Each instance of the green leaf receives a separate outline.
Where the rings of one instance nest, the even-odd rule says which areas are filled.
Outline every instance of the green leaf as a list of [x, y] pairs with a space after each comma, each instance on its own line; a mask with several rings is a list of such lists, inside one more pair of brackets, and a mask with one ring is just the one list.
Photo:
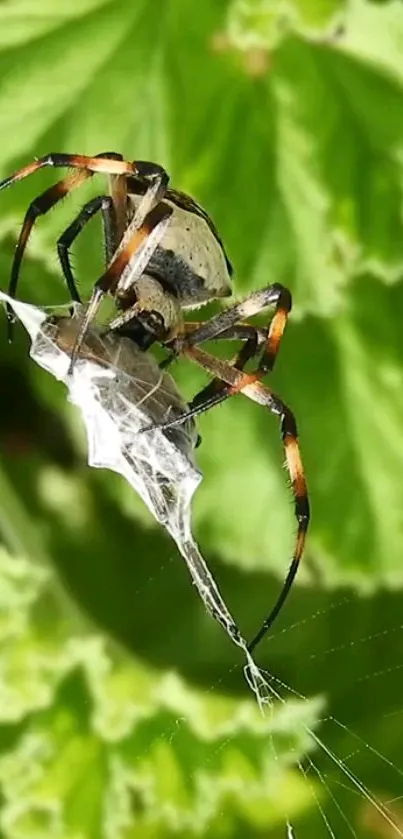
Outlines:
[[[0, 652], [2, 678], [0, 712], [0, 777], [4, 799], [0, 821], [7, 837], [102, 836], [126, 836], [133, 825], [150, 825], [195, 831], [211, 825], [224, 801], [231, 790], [230, 809], [254, 825], [255, 813], [248, 805], [251, 796], [263, 798], [269, 779], [273, 790], [269, 798], [274, 801], [292, 778], [290, 766], [311, 744], [305, 725], [315, 725], [321, 703], [295, 702], [274, 708], [264, 719], [252, 699], [240, 702], [216, 693], [209, 696], [190, 689], [176, 673], [156, 674], [137, 661], [128, 661], [97, 637], [74, 632], [68, 613], [48, 592], [49, 576], [22, 559], [10, 558], [3, 552], [0, 558], [0, 587], [8, 612], [1, 610], [3, 643]], [[24, 719], [28, 718], [18, 741], [11, 750], [2, 742], [5, 724]], [[263, 820], [265, 825], [281, 820], [284, 816], [278, 801]], [[48, 638], [46, 615], [53, 611], [53, 639]], [[296, 801], [295, 812], [307, 805], [302, 791]], [[141, 816], [137, 814], [132, 798], [139, 795]], [[263, 738], [268, 744], [268, 751], [259, 748]]]
[[346, 3], [340, 0], [290, 0], [238, 0], [234, 0], [230, 5], [228, 17], [228, 28], [231, 39], [238, 48], [243, 51], [249, 51], [274, 47], [286, 35], [290, 28], [323, 35], [327, 33], [331, 34], [335, 29], [337, 24], [344, 20]]
[[[312, 504], [312, 525], [305, 560], [277, 629], [260, 653], [278, 679], [307, 697], [327, 695], [330, 719], [318, 731], [329, 748], [341, 755], [371, 790], [385, 790], [385, 801], [399, 798], [400, 629], [402, 608], [402, 312], [403, 10], [400, 0], [382, 3], [207, 1], [198, 9], [184, 0], [124, 3], [123, 0], [60, 3], [25, 0], [0, 4], [0, 175], [50, 151], [93, 153], [115, 149], [131, 159], [151, 159], [166, 165], [174, 185], [194, 194], [213, 215], [235, 267], [235, 293], [245, 293], [276, 280], [293, 291], [294, 308], [273, 379], [268, 382], [295, 411]], [[205, 614], [172, 543], [160, 532], [132, 492], [113, 475], [89, 472], [78, 415], [67, 405], [63, 388], [26, 360], [26, 345], [20, 335], [15, 350], [1, 343], [1, 425], [0, 530], [9, 547], [24, 560], [0, 559], [0, 828], [4, 837], [122, 836], [122, 839], [187, 839], [195, 824], [204, 837], [284, 836], [285, 813], [292, 817], [298, 839], [330, 835], [320, 815], [315, 795], [338, 837], [349, 831], [341, 813], [346, 813], [357, 836], [369, 835], [363, 821], [363, 795], [318, 745], [312, 754], [322, 775], [309, 768], [306, 781], [295, 767], [295, 760], [312, 744], [303, 725], [315, 729], [320, 711], [316, 702], [274, 706], [273, 716], [261, 721], [255, 707], [241, 696], [243, 683], [237, 656], [213, 621]], [[197, 453], [206, 477], [195, 499], [195, 531], [223, 593], [247, 638], [253, 636], [286, 576], [295, 528], [277, 422], [241, 395], [200, 420], [203, 445]], [[90, 194], [100, 194], [107, 186], [98, 177], [36, 225], [22, 275], [21, 296], [43, 305], [66, 299], [54, 242]], [[65, 172], [42, 172], [0, 195], [1, 287], [7, 287], [14, 240], [30, 201]], [[101, 228], [92, 222], [75, 249], [74, 263], [83, 297], [103, 268]], [[206, 381], [204, 375], [181, 361], [174, 372], [188, 398]], [[113, 650], [102, 640], [106, 632], [124, 646]], [[272, 735], [280, 757], [276, 764], [268, 746]], [[361, 596], [337, 589], [356, 586]], [[351, 736], [331, 716], [351, 727]]]

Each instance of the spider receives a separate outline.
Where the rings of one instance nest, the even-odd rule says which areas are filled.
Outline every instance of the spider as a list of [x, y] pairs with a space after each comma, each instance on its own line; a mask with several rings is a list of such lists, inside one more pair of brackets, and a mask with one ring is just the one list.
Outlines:
[[[38, 216], [45, 214], [64, 197], [97, 173], [107, 174], [109, 183], [108, 194], [102, 194], [88, 201], [57, 242], [58, 254], [71, 299], [81, 304], [69, 257], [69, 248], [89, 220], [99, 211], [102, 216], [105, 245], [105, 271], [96, 282], [85, 311], [71, 355], [70, 372], [74, 366], [88, 328], [94, 319], [104, 295], [109, 294], [115, 299], [117, 314], [107, 328], [132, 339], [144, 352], [156, 341], [171, 350], [171, 358], [184, 355], [205, 369], [214, 378], [192, 401], [187, 412], [164, 427], [184, 421], [207, 410], [240, 392], [262, 405], [279, 418], [287, 468], [293, 491], [298, 529], [293, 556], [281, 591], [271, 611], [248, 646], [251, 652], [271, 627], [282, 607], [293, 584], [304, 548], [309, 520], [309, 503], [294, 415], [284, 402], [260, 380], [273, 369], [292, 304], [290, 291], [278, 283], [270, 284], [204, 322], [184, 323], [183, 312], [214, 299], [231, 296], [232, 268], [219, 235], [209, 216], [190, 196], [169, 187], [169, 175], [160, 165], [145, 161], [126, 161], [119, 153], [107, 152], [94, 157], [60, 153], [52, 153], [35, 160], [0, 182], [0, 191], [44, 167], [69, 168], [75, 170], [39, 196], [28, 207], [18, 240], [11, 272], [9, 295], [16, 297], [21, 262], [31, 231]], [[235, 359], [231, 362], [218, 359], [196, 346], [205, 341], [224, 338], [244, 341]], [[267, 330], [259, 329], [246, 321], [266, 307], [275, 307]], [[253, 372], [245, 372], [244, 367], [251, 359], [258, 359]], [[14, 316], [8, 311], [10, 338]]]

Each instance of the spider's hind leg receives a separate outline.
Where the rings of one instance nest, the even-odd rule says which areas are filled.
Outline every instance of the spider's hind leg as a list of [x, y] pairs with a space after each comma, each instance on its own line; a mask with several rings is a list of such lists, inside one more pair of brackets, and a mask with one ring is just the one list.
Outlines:
[[308, 493], [299, 445], [296, 421], [293, 413], [277, 395], [259, 381], [260, 372], [244, 373], [240, 368], [253, 354], [252, 339], [249, 339], [238, 355], [234, 364], [217, 358], [195, 347], [184, 348], [184, 354], [215, 377], [210, 385], [197, 395], [191, 404], [189, 411], [176, 419], [159, 427], [166, 428], [184, 421], [220, 403], [238, 393], [242, 393], [265, 407], [273, 414], [279, 418], [287, 471], [290, 477], [295, 503], [295, 515], [298, 526], [295, 548], [286, 578], [275, 604], [259, 630], [248, 646], [249, 653], [253, 650], [272, 626], [284, 603], [295, 579], [304, 548], [310, 516]]
[[208, 340], [215, 340], [223, 333], [233, 328], [236, 324], [256, 315], [269, 306], [275, 306], [275, 311], [270, 323], [265, 344], [259, 364], [258, 370], [261, 377], [273, 369], [292, 305], [291, 294], [287, 288], [278, 283], [274, 283], [258, 291], [251, 293], [248, 297], [216, 315], [208, 321], [201, 324], [199, 328], [194, 330], [182, 340], [178, 349], [183, 352], [186, 347], [191, 347]]
[[[256, 357], [260, 350], [262, 344], [265, 340], [265, 333], [252, 326], [246, 325], [239, 325], [217, 337], [227, 339], [235, 339], [246, 338], [245, 342], [232, 362], [229, 362], [234, 368], [243, 371], [247, 363], [251, 360]], [[231, 385], [217, 377], [210, 382], [198, 393], [193, 398], [189, 404], [189, 416], [194, 417], [227, 400], [232, 394]]]
[[[179, 337], [176, 354], [180, 355], [200, 343], [210, 340], [248, 338], [234, 361], [229, 363], [236, 369], [243, 370], [247, 362], [261, 353], [257, 368], [253, 374], [255, 380], [259, 380], [267, 373], [273, 370], [292, 304], [291, 293], [281, 284], [274, 284], [257, 292], [253, 292], [250, 296], [205, 322], [200, 323], [194, 328], [194, 324], [187, 324], [187, 335]], [[206, 411], [233, 395], [233, 390], [222, 377], [216, 376], [190, 403], [188, 412], [183, 415], [183, 421]], [[268, 329], [265, 331], [249, 324], [242, 324], [242, 320], [257, 314], [268, 306], [275, 304], [275, 312]], [[181, 422], [180, 416], [175, 422]], [[170, 362], [168, 358], [165, 367]]]
[[[224, 401], [232, 395], [232, 388], [220, 378], [216, 377], [197, 393], [189, 403], [188, 410], [173, 419], [155, 426], [161, 429], [167, 429], [174, 425], [179, 425], [207, 411]], [[266, 331], [248, 324], [238, 324], [217, 336], [217, 340], [245, 340], [244, 345], [230, 364], [241, 372], [248, 362], [257, 356], [266, 339]], [[175, 352], [159, 364], [160, 369], [166, 369], [176, 358]], [[185, 331], [189, 333], [201, 325], [190, 322], [185, 324]]]
[[275, 604], [259, 630], [247, 647], [251, 653], [271, 626], [282, 608], [294, 581], [304, 549], [310, 514], [308, 494], [305, 476], [299, 445], [296, 421], [293, 413], [277, 395], [259, 381], [256, 373], [244, 373], [232, 365], [196, 348], [189, 348], [184, 352], [187, 356], [214, 376], [226, 383], [227, 389], [226, 398], [241, 392], [266, 408], [280, 420], [281, 435], [284, 448], [286, 467], [290, 478], [295, 504], [295, 515], [298, 526], [295, 548], [285, 581]]

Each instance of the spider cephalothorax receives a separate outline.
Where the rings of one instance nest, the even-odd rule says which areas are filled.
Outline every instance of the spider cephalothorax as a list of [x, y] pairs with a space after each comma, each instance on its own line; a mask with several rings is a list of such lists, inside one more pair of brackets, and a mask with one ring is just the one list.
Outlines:
[[[143, 351], [156, 341], [200, 365], [214, 377], [212, 382], [194, 397], [187, 412], [164, 424], [166, 428], [205, 411], [240, 391], [266, 407], [279, 418], [287, 466], [295, 499], [295, 510], [298, 526], [295, 550], [285, 582], [273, 609], [248, 647], [252, 650], [270, 627], [281, 608], [293, 583], [303, 551], [309, 518], [307, 490], [299, 448], [295, 418], [290, 409], [260, 380], [273, 369], [291, 306], [290, 292], [278, 283], [271, 284], [202, 323], [187, 323], [182, 319], [185, 310], [197, 307], [210, 300], [231, 295], [232, 270], [221, 240], [209, 216], [191, 197], [168, 187], [169, 176], [160, 165], [144, 161], [130, 162], [115, 153], [105, 153], [94, 157], [64, 154], [49, 154], [21, 169], [0, 183], [0, 190], [44, 167], [69, 167], [76, 170], [37, 197], [28, 209], [18, 241], [11, 274], [9, 294], [15, 298], [22, 257], [35, 220], [95, 173], [105, 173], [109, 179], [109, 191], [88, 202], [59, 239], [57, 245], [62, 268], [72, 299], [81, 302], [70, 264], [69, 248], [89, 219], [101, 211], [105, 238], [106, 268], [95, 284], [85, 310], [71, 355], [70, 371], [72, 370], [89, 326], [94, 319], [104, 294], [112, 294], [118, 311], [108, 328], [131, 337]], [[232, 362], [222, 361], [196, 347], [202, 342], [221, 338], [244, 341], [242, 348]], [[265, 308], [274, 306], [275, 311], [267, 329], [260, 329], [245, 321]], [[247, 362], [257, 358], [256, 368], [251, 372], [243, 372]]]

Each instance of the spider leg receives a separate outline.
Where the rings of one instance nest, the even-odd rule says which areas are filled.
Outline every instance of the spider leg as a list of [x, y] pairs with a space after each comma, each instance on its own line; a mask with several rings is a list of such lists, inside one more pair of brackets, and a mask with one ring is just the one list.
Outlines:
[[[38, 216], [45, 214], [67, 195], [80, 186], [98, 170], [95, 165], [91, 170], [90, 162], [88, 168], [67, 177], [48, 189], [34, 200], [27, 210], [16, 248], [9, 287], [10, 296], [15, 297], [17, 289], [20, 268], [25, 249], [32, 229]], [[126, 228], [127, 198], [126, 175], [110, 174], [110, 189], [116, 217], [113, 221], [109, 203], [109, 217], [105, 203], [99, 207], [103, 211], [104, 230], [108, 262], [112, 257]], [[142, 176], [151, 178], [151, 182], [138, 209], [136, 224], [140, 226], [148, 212], [156, 202], [164, 195], [169, 179], [167, 173], [158, 165], [145, 162], [138, 162], [138, 169]], [[58, 243], [59, 256], [64, 274], [72, 299], [80, 302], [68, 257], [63, 235]], [[98, 209], [95, 202], [94, 208], [89, 201], [77, 218], [77, 226], [73, 223], [66, 232], [66, 241], [70, 244], [79, 233], [86, 223]], [[122, 155], [112, 152], [105, 152], [90, 160], [123, 164]], [[12, 325], [16, 318], [8, 308], [9, 332], [9, 340], [12, 336]], [[60, 162], [50, 163], [41, 165], [67, 165]], [[0, 185], [0, 190], [9, 184], [4, 181]], [[10, 182], [21, 179], [11, 176]], [[65, 159], [70, 157], [62, 154], [61, 158]], [[26, 172], [20, 176], [25, 178]], [[74, 161], [70, 164], [74, 166]]]
[[116, 230], [115, 243], [115, 248], [110, 250], [107, 257], [108, 263], [113, 255], [114, 251], [123, 237], [127, 225], [128, 207], [128, 180], [126, 175], [109, 175], [108, 179], [109, 183], [109, 194], [113, 201], [115, 216], [115, 226]]
[[[256, 352], [256, 340], [250, 338], [238, 354], [234, 364], [219, 359], [197, 348], [184, 348], [183, 353], [217, 378], [198, 394], [190, 405], [189, 411], [174, 420], [157, 426], [163, 429], [183, 422], [213, 407], [236, 393], [242, 392], [247, 396], [265, 407], [280, 419], [281, 434], [285, 453], [286, 465], [291, 481], [295, 503], [295, 514], [298, 525], [295, 549], [289, 569], [280, 594], [271, 611], [258, 632], [247, 647], [251, 653], [268, 631], [279, 613], [288, 595], [297, 572], [304, 548], [310, 515], [308, 495], [304, 471], [299, 446], [296, 422], [292, 412], [279, 397], [259, 381], [263, 371], [248, 374], [242, 373], [242, 367]], [[221, 382], [222, 386], [219, 390], [215, 389], [216, 382]]]
[[[154, 176], [136, 210], [134, 215], [129, 224], [125, 224], [124, 234], [121, 238], [118, 246], [116, 250], [116, 257], [126, 252], [131, 246], [135, 232], [146, 226], [146, 219], [152, 219], [154, 212], [161, 213], [161, 222], [163, 217], [167, 217], [172, 214], [172, 210], [166, 205], [162, 205], [161, 203], [166, 191], [169, 179], [167, 174], [160, 166], [158, 171]], [[155, 249], [157, 245], [150, 245], [150, 253], [144, 264], [139, 262], [135, 271], [131, 264], [130, 279], [131, 286], [141, 274]], [[121, 277], [118, 276], [117, 281], [107, 290], [115, 291]], [[101, 282], [102, 278], [98, 281]]]
[[159, 202], [146, 215], [139, 225], [137, 213], [129, 225], [124, 237], [111, 262], [105, 272], [96, 282], [96, 287], [104, 293], [115, 292], [125, 270], [130, 268], [130, 286], [143, 273], [153, 253], [163, 236], [173, 210], [166, 204]]
[[[130, 237], [134, 229], [138, 229], [143, 223], [148, 214], [164, 197], [169, 181], [169, 177], [166, 171], [157, 164], [142, 161], [136, 163], [138, 174], [143, 178], [147, 179], [148, 185], [131, 222], [128, 225], [127, 201], [129, 189], [129, 180], [134, 180], [126, 175], [109, 175], [109, 187], [115, 210], [117, 234], [115, 251], [120, 244], [124, 245], [125, 233]], [[108, 261], [112, 260], [113, 252], [110, 252]]]
[[[234, 339], [243, 337], [242, 324], [237, 324], [236, 320], [252, 316], [271, 303], [275, 303], [276, 310], [267, 333], [256, 327], [245, 324], [243, 330], [254, 330], [256, 338], [254, 351], [252, 350], [253, 344], [248, 342], [241, 350], [232, 366], [239, 370], [243, 369], [248, 360], [256, 356], [261, 344], [265, 345], [255, 375], [260, 378], [273, 369], [292, 304], [291, 296], [288, 290], [279, 284], [275, 284], [252, 294], [249, 297], [206, 322], [202, 322], [195, 329], [193, 324], [185, 324], [185, 331], [188, 335], [177, 340], [179, 347], [173, 355], [185, 352], [187, 348], [207, 340], [225, 338]], [[173, 422], [179, 424], [225, 401], [233, 392], [227, 382], [221, 377], [216, 377], [190, 402], [189, 411], [176, 418]], [[162, 363], [167, 367], [171, 358]], [[161, 427], [169, 428], [168, 423]]]
[[[141, 429], [140, 433], [156, 428], [165, 430], [175, 425], [179, 425], [211, 409], [233, 395], [231, 385], [219, 378], [214, 378], [208, 385], [198, 392], [190, 403], [188, 410], [172, 419]], [[266, 339], [266, 333], [250, 325], [240, 324], [216, 337], [218, 341], [222, 338], [228, 339], [245, 340], [246, 342], [233, 361], [227, 363], [241, 371], [249, 360], [257, 355], [260, 346]], [[165, 362], [172, 362], [172, 356], [159, 364], [160, 369], [164, 369], [169, 365]]]
[[70, 261], [69, 248], [85, 226], [96, 213], [101, 211], [102, 215], [105, 246], [105, 263], [109, 263], [117, 247], [117, 222], [114, 202], [112, 197], [107, 195], [94, 198], [86, 203], [76, 218], [60, 237], [57, 242], [58, 255], [67, 285], [73, 300], [81, 302], [72, 270]]
[[[211, 408], [223, 402], [232, 395], [231, 389], [231, 385], [221, 379], [216, 377], [202, 390], [196, 394], [189, 404], [189, 411], [193, 417], [205, 412]], [[259, 350], [259, 332], [253, 327], [249, 327], [252, 331], [233, 361], [228, 363], [236, 369], [242, 371], [249, 360], [255, 357]], [[234, 333], [230, 337], [239, 339], [239, 334]]]
[[[76, 171], [75, 173], [61, 180], [38, 196], [28, 207], [16, 246], [11, 272], [9, 287], [9, 296], [16, 297], [20, 269], [25, 250], [34, 225], [38, 217], [47, 213], [60, 201], [71, 192], [82, 185], [87, 179], [93, 176], [93, 171]], [[65, 272], [66, 280], [72, 299], [80, 302], [73, 278], [70, 270], [70, 276]], [[11, 309], [7, 306], [8, 326], [8, 339], [12, 340], [15, 317]], [[122, 157], [112, 152], [102, 154], [103, 158], [117, 159]]]
[[103, 298], [107, 293], [115, 291], [126, 269], [130, 269], [130, 277], [132, 281], [143, 272], [152, 255], [162, 238], [169, 222], [172, 211], [169, 206], [160, 202], [148, 213], [140, 226], [136, 227], [136, 216], [131, 222], [122, 242], [106, 270], [95, 284], [84, 314], [71, 355], [69, 374], [71, 374], [78, 354], [90, 323], [95, 317]]
[[[282, 308], [277, 308], [267, 333], [252, 326], [249, 326], [253, 333], [242, 348], [233, 362], [229, 362], [235, 369], [242, 370], [250, 359], [255, 358], [264, 343], [264, 349], [255, 374], [258, 379], [273, 369], [281, 340], [287, 320], [287, 316]], [[195, 396], [189, 406], [193, 416], [206, 411], [224, 401], [233, 394], [231, 386], [220, 378], [216, 377], [207, 385], [205, 389]], [[241, 325], [236, 325], [217, 336], [215, 340], [222, 338], [241, 338]]]
[[64, 168], [70, 168], [87, 171], [93, 173], [101, 173], [112, 175], [138, 176], [148, 179], [153, 179], [158, 176], [167, 176], [163, 167], [148, 161], [131, 161], [122, 160], [120, 155], [113, 153], [105, 153], [94, 157], [90, 156], [61, 153], [50, 153], [33, 161], [26, 166], [21, 168], [0, 182], [0, 191], [45, 167]]
[[[256, 344], [260, 347], [266, 341], [266, 330], [248, 323], [237, 323], [222, 332], [217, 336], [217, 340], [240, 340], [255, 339]], [[204, 321], [196, 322], [188, 322], [190, 321], [184, 323], [184, 332], [190, 334], [204, 325]]]
[[[29, 206], [18, 238], [11, 270], [9, 286], [9, 293], [10, 297], [16, 297], [21, 264], [30, 235], [36, 220], [40, 215], [44, 215], [69, 193], [82, 184], [92, 174], [87, 172], [81, 172], [65, 178], [38, 196]], [[13, 335], [13, 328], [16, 318], [11, 308], [7, 304], [8, 338], [11, 342]], [[65, 276], [72, 299], [79, 302], [79, 297], [73, 282]]]
[[[204, 388], [197, 394], [189, 404], [189, 410], [164, 423], [152, 426], [154, 428], [167, 429], [173, 425], [179, 425], [219, 404], [232, 395], [231, 386], [220, 378], [216, 377]], [[233, 361], [227, 362], [239, 370], [243, 370], [248, 361], [257, 356], [262, 345], [268, 340], [266, 331], [249, 324], [236, 324], [216, 336], [216, 340], [245, 340], [246, 342]], [[196, 323], [189, 322], [184, 324], [185, 333], [191, 333], [205, 322]], [[177, 357], [175, 352], [159, 364], [160, 369], [166, 369]]]
[[297, 572], [304, 548], [310, 515], [307, 486], [299, 446], [296, 422], [294, 415], [281, 399], [259, 381], [260, 373], [246, 374], [227, 362], [220, 360], [197, 348], [186, 348], [183, 353], [213, 375], [223, 380], [231, 388], [225, 398], [240, 392], [262, 405], [279, 418], [287, 470], [290, 477], [295, 503], [295, 514], [298, 526], [295, 548], [290, 566], [280, 594], [272, 609], [259, 630], [247, 647], [251, 653], [272, 625], [286, 600]]
[[137, 209], [134, 217], [131, 223], [134, 227], [139, 227], [143, 222], [147, 214], [163, 199], [168, 185], [169, 179], [168, 175], [165, 170], [161, 169], [155, 174]]
[[[114, 293], [123, 276], [126, 269], [130, 269], [130, 283], [134, 283], [142, 273], [163, 236], [173, 210], [167, 205], [162, 203], [161, 199], [165, 193], [168, 182], [168, 174], [160, 167], [156, 167], [152, 181], [147, 190], [112, 257], [106, 270], [95, 284], [91, 297], [87, 305], [72, 353], [68, 372], [71, 374], [78, 354], [89, 324], [95, 318], [103, 296], [107, 293]], [[143, 168], [154, 165], [143, 163]], [[107, 239], [104, 216], [105, 239]]]
[[[265, 343], [267, 335], [266, 330], [254, 326], [250, 324], [235, 324], [234, 326], [218, 335], [216, 340], [240, 340], [255, 339], [256, 346], [260, 347]], [[167, 369], [174, 361], [178, 360], [179, 353], [174, 350], [159, 364], [160, 369]], [[184, 322], [183, 327], [185, 335], [199, 328], [204, 322], [194, 322]], [[170, 348], [166, 344], [166, 349]]]
[[257, 314], [265, 308], [271, 305], [275, 305], [275, 312], [271, 322], [259, 367], [263, 375], [273, 369], [282, 337], [292, 305], [291, 293], [281, 284], [275, 283], [250, 295], [250, 296], [205, 322], [197, 329], [193, 331], [187, 336], [178, 339], [178, 347], [179, 353], [187, 347], [195, 346], [200, 343], [209, 340], [216, 339], [219, 335], [232, 327], [238, 322]]

